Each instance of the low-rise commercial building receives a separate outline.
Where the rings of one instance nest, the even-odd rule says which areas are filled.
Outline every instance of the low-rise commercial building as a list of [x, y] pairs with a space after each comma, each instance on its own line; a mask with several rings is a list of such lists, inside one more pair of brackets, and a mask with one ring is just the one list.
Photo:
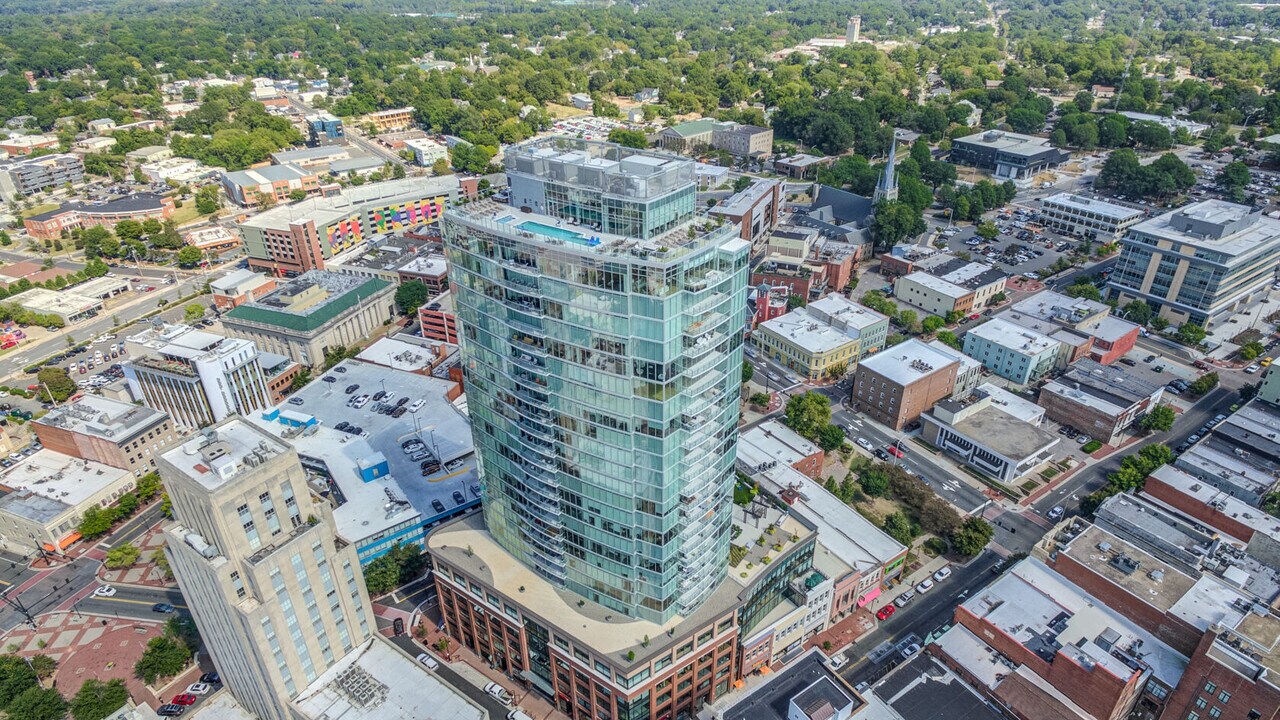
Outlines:
[[175, 209], [175, 203], [172, 197], [148, 193], [139, 193], [100, 203], [70, 203], [53, 210], [38, 214], [24, 219], [24, 225], [28, 234], [35, 238], [56, 239], [73, 230], [99, 226], [114, 228], [116, 224], [125, 220], [140, 222], [151, 220], [163, 221], [171, 217]]
[[967, 314], [972, 311], [972, 301], [973, 293], [968, 289], [924, 272], [915, 272], [896, 279], [893, 288], [895, 297], [930, 314], [943, 317], [952, 312]]
[[917, 419], [940, 400], [952, 394], [961, 362], [953, 356], [914, 338], [862, 359], [855, 371], [851, 395], [855, 409], [896, 430]]
[[1195, 203], [1133, 225], [1121, 239], [1121, 255], [1107, 283], [1112, 296], [1122, 306], [1141, 298], [1158, 314], [1175, 326], [1189, 322], [1208, 328], [1224, 323], [1230, 316], [1265, 297], [1280, 268], [1280, 221], [1249, 207], [1218, 200]]
[[206, 227], [188, 231], [183, 233], [183, 238], [186, 244], [206, 252], [221, 252], [239, 247], [242, 243], [241, 237], [231, 230], [219, 225]]
[[78, 529], [85, 510], [109, 506], [135, 487], [135, 476], [127, 470], [45, 448], [19, 461], [0, 475], [0, 482], [12, 490], [0, 498], [0, 548], [28, 557], [45, 552], [61, 552], [81, 537]]
[[32, 423], [36, 436], [46, 448], [68, 455], [131, 471], [137, 477], [157, 469], [156, 457], [180, 438], [169, 416], [158, 410], [94, 395], [84, 395], [74, 402], [56, 407]]
[[[1189, 658], [1033, 557], [1014, 565], [986, 588], [975, 593], [955, 610], [955, 625], [936, 642], [945, 662], [974, 686], [989, 685], [974, 672], [985, 664], [984, 658], [994, 651], [1006, 658], [1008, 671], [1028, 670], [1089, 717], [1119, 720], [1137, 708], [1158, 716], [1187, 669]], [[954, 642], [959, 635], [969, 642]]]
[[981, 362], [948, 345], [940, 340], [935, 339], [927, 343], [930, 347], [959, 363], [953, 390], [950, 397], [954, 398], [967, 397], [974, 390], [984, 383], [984, 370]]
[[1057, 366], [1062, 343], [1044, 334], [999, 318], [992, 319], [970, 330], [965, 334], [964, 353], [978, 360], [996, 374], [1020, 384], [1029, 384], [1035, 382]]
[[1246, 546], [1246, 551], [1255, 556], [1275, 560], [1280, 546], [1280, 519], [1222, 491], [1173, 466], [1165, 465], [1152, 472], [1147, 478], [1142, 491], [1144, 495], [1185, 516], [1192, 518]]
[[143, 175], [153, 182], [160, 183], [166, 183], [171, 181], [178, 184], [190, 184], [217, 177], [221, 174], [221, 169], [207, 166], [194, 159], [173, 157], [156, 161], [141, 164], [139, 168]]
[[766, 356], [795, 371], [811, 383], [839, 380], [854, 367], [861, 358], [883, 349], [887, 337], [889, 321], [887, 317], [855, 303], [841, 295], [833, 293], [815, 302], [760, 324], [753, 335]]
[[929, 413], [923, 415], [923, 438], [933, 445], [954, 456], [979, 471], [1005, 483], [1012, 483], [1049, 461], [1060, 442], [1060, 436], [1042, 429], [1034, 422], [1023, 419], [1028, 415], [1036, 418], [1044, 413], [1032, 411], [1024, 406], [1040, 410], [1034, 404], [1007, 393], [998, 396], [980, 389], [964, 399], [941, 399]]
[[1184, 129], [1191, 137], [1199, 137], [1212, 127], [1208, 124], [1165, 116], [1133, 111], [1121, 111], [1119, 114], [1129, 118], [1132, 122], [1153, 122], [1166, 128], [1172, 134]]
[[68, 290], [76, 294], [105, 301], [113, 297], [121, 295], [130, 290], [130, 282], [126, 279], [107, 276], [91, 279], [69, 287]]
[[991, 171], [997, 182], [1008, 180], [1019, 182], [1029, 181], [1037, 174], [1062, 164], [1070, 157], [1068, 152], [1052, 147], [1047, 139], [999, 130], [989, 130], [968, 136], [954, 139], [948, 160], [953, 163], [967, 165]]
[[397, 284], [418, 279], [434, 292], [441, 292], [447, 285], [447, 264], [443, 256], [438, 254], [439, 246], [436, 242], [425, 240], [407, 233], [380, 235], [333, 256], [326, 263], [326, 270], [369, 278], [377, 278]]
[[896, 279], [894, 283], [894, 293], [897, 298], [935, 315], [944, 317], [950, 313], [970, 314], [982, 310], [1004, 293], [1007, 277], [1003, 272], [985, 264], [972, 262], [943, 253], [911, 259], [912, 271]]
[[739, 226], [742, 239], [752, 242], [762, 237], [777, 227], [782, 197], [782, 182], [774, 180], [755, 180], [751, 185], [726, 199], [711, 209], [709, 213], [722, 217]]
[[816, 156], [803, 153], [773, 159], [773, 164], [775, 171], [783, 174], [793, 179], [815, 179], [820, 169], [831, 166], [837, 158], [828, 156]]
[[1086, 355], [1101, 364], [1110, 365], [1135, 347], [1140, 331], [1138, 325], [1113, 316], [1110, 305], [1082, 298], [1071, 298], [1051, 290], [1046, 290], [1017, 303], [997, 317], [1050, 336], [1070, 346], [1071, 350], [1059, 363], [1063, 366], [1073, 363]]
[[228, 198], [237, 205], [247, 208], [256, 207], [266, 204], [287, 203], [292, 202], [291, 193], [302, 192], [309, 196], [321, 192], [319, 173], [295, 165], [287, 164], [266, 166], [231, 172], [224, 172], [221, 176], [221, 184]]
[[308, 115], [305, 119], [308, 135], [308, 145], [315, 146], [334, 144], [343, 144], [347, 142], [343, 121], [339, 118], [327, 112], [321, 112], [312, 115]]
[[1176, 465], [1212, 486], [1251, 505], [1260, 506], [1266, 496], [1275, 491], [1280, 480], [1280, 410], [1265, 403], [1253, 401], [1231, 414], [1203, 439], [1177, 458]]
[[223, 316], [223, 327], [230, 337], [252, 340], [259, 349], [288, 357], [306, 368], [322, 364], [326, 352], [335, 348], [356, 346], [367, 339], [374, 330], [395, 317], [394, 286], [382, 280], [363, 278], [317, 270], [313, 270], [286, 282], [260, 298], [237, 306]]
[[73, 143], [71, 150], [74, 153], [83, 153], [87, 154], [98, 153], [105, 153], [118, 144], [118, 140], [114, 138], [106, 136], [96, 136], [78, 140]]
[[24, 156], [40, 150], [56, 149], [61, 145], [58, 137], [54, 135], [18, 135], [0, 139], [0, 151], [12, 156]]
[[15, 195], [29, 196], [48, 189], [63, 186], [67, 184], [78, 185], [84, 182], [83, 158], [74, 154], [50, 154], [32, 158], [22, 157], [0, 163], [0, 195], [7, 200], [13, 199]]
[[808, 262], [804, 259], [785, 256], [774, 253], [766, 256], [753, 268], [750, 280], [752, 286], [766, 285], [772, 288], [787, 288], [790, 294], [807, 300], [816, 299], [824, 294], [828, 286], [825, 268]]
[[410, 129], [414, 124], [415, 107], [407, 107], [384, 110], [368, 114], [364, 117], [364, 121], [373, 124], [376, 133], [398, 130]]
[[376, 235], [411, 228], [438, 221], [448, 202], [459, 197], [459, 185], [456, 175], [438, 178], [405, 178], [347, 188], [337, 193], [267, 210], [241, 223], [239, 229], [249, 256], [249, 268], [277, 276], [298, 274], [310, 270], [323, 270], [327, 259]]
[[414, 138], [405, 141], [405, 147], [413, 153], [415, 163], [423, 167], [430, 167], [438, 160], [449, 161], [448, 150], [446, 145], [432, 138]]
[[[752, 450], [748, 459], [753, 471], [766, 470], [765, 463], [772, 463], [792, 468], [811, 478], [820, 477], [826, 452], [776, 419], [770, 419], [742, 432], [739, 437], [739, 449], [750, 446]], [[740, 462], [743, 456], [739, 454]]]
[[708, 117], [679, 124], [662, 130], [659, 134], [659, 143], [665, 149], [683, 152], [690, 152], [702, 148], [709, 148], [723, 150], [738, 157], [759, 157], [772, 153], [773, 129], [741, 124], [730, 121], [719, 121]]
[[250, 415], [280, 400], [271, 390], [267, 368], [280, 368], [281, 372], [295, 374], [300, 368], [281, 357], [261, 356], [252, 342], [241, 339], [232, 339], [183, 325], [166, 325], [148, 330], [126, 339], [129, 359], [122, 365], [133, 396], [150, 406], [168, 413], [178, 426], [189, 431], [214, 424], [233, 414]]
[[8, 302], [15, 304], [23, 309], [36, 314], [57, 316], [69, 325], [95, 316], [103, 310], [103, 301], [99, 298], [84, 296], [71, 291], [55, 291], [40, 287], [35, 287], [8, 298]]
[[277, 284], [276, 278], [248, 270], [235, 270], [220, 278], [210, 281], [210, 290], [215, 305], [220, 310], [229, 310], [244, 303], [259, 299], [276, 288]]
[[1147, 216], [1144, 211], [1096, 199], [1068, 193], [1059, 193], [1042, 200], [1040, 214], [1043, 225], [1060, 233], [1106, 242], [1110, 242], [1122, 235], [1127, 228], [1143, 220]]
[[279, 151], [271, 154], [272, 163], [276, 165], [284, 165], [289, 164], [305, 169], [325, 169], [333, 162], [344, 160], [361, 155], [352, 151], [348, 146], [337, 144], [330, 144], [311, 147]]
[[174, 157], [172, 149], [167, 146], [159, 145], [155, 146], [145, 146], [126, 153], [126, 157], [129, 162], [139, 165], [161, 161]]
[[1048, 419], [1070, 426], [1107, 444], [1116, 445], [1121, 433], [1135, 422], [1137, 418], [1156, 407], [1163, 395], [1163, 387], [1126, 373], [1122, 368], [1104, 366], [1094, 361], [1085, 359], [1041, 387], [1037, 403], [1045, 408]]

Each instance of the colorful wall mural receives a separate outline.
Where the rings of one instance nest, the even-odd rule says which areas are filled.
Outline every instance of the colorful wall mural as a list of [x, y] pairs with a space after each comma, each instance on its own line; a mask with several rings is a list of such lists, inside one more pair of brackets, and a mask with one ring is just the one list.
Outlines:
[[339, 252], [353, 246], [363, 240], [365, 236], [389, 232], [437, 221], [443, 213], [447, 196], [437, 196], [368, 210], [363, 213], [354, 214], [327, 226], [325, 231], [330, 254]]

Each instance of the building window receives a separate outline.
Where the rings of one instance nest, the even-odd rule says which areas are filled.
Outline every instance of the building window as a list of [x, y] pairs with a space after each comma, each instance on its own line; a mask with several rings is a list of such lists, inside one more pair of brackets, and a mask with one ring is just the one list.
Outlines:
[[1187, 720], [1199, 720], [1199, 713], [1193, 711], [1188, 713]]
[[1210, 718], [1218, 719], [1222, 715], [1222, 711], [1220, 707], [1214, 706], [1216, 707], [1211, 708], [1208, 714]]
[[1226, 704], [1229, 702], [1231, 695], [1228, 691], [1222, 690], [1218, 695], [1218, 699], [1224, 704]]
[[1200, 697], [1195, 700], [1195, 707], [1199, 709], [1204, 709], [1207, 705], [1207, 701], [1204, 697]]

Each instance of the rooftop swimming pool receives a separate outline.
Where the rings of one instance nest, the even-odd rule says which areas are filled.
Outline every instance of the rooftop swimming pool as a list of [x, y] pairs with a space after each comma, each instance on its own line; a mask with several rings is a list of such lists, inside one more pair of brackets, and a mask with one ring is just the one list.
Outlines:
[[520, 230], [586, 246], [592, 246], [600, 244], [599, 238], [587, 238], [582, 233], [565, 228], [552, 226], [532, 221], [525, 221], [516, 226]]

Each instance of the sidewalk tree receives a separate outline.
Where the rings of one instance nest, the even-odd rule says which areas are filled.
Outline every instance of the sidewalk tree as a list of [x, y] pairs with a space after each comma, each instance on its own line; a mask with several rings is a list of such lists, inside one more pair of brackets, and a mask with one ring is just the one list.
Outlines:
[[56, 689], [48, 689], [38, 686], [29, 688], [10, 702], [7, 708], [9, 720], [63, 720], [67, 713], [67, 702]]
[[189, 324], [198, 321], [203, 318], [206, 311], [205, 307], [194, 303], [184, 307], [184, 319]]
[[107, 533], [118, 518], [119, 511], [113, 506], [105, 508], [94, 506], [89, 508], [84, 512], [78, 530], [85, 539], [94, 539]]
[[1121, 315], [1130, 321], [1142, 325], [1146, 325], [1151, 320], [1153, 313], [1150, 307], [1145, 301], [1139, 300], [1134, 300], [1123, 307]]
[[748, 362], [744, 360], [742, 370], [742, 383], [750, 382], [754, 375], [754, 367]]
[[1140, 419], [1139, 424], [1140, 428], [1149, 431], [1167, 432], [1172, 428], [1176, 418], [1174, 411], [1168, 405], [1160, 405], [1150, 411]]
[[370, 595], [381, 595], [417, 578], [425, 568], [426, 558], [416, 544], [405, 545], [398, 543], [386, 553], [368, 564], [365, 569], [365, 579]]
[[1239, 351], [1240, 357], [1244, 360], [1251, 361], [1262, 355], [1266, 349], [1264, 345], [1258, 341], [1255, 340], [1247, 342], [1241, 346]]
[[1198, 396], [1203, 395], [1211, 390], [1218, 385], [1220, 380], [1219, 375], [1215, 372], [1210, 372], [1192, 381], [1189, 385], [1188, 389], [1191, 394]]
[[38, 685], [38, 678], [35, 672], [23, 657], [13, 654], [0, 655], [0, 709], [6, 708], [14, 699], [25, 691]]
[[936, 338], [948, 346], [958, 350], [962, 349], [962, 344], [957, 337], [954, 332], [947, 330], [940, 330], [937, 334]]
[[192, 656], [191, 650], [178, 639], [167, 634], [150, 639], [143, 654], [134, 667], [135, 676], [150, 685], [154, 685], [158, 679], [175, 677], [186, 667]]
[[1193, 346], [1198, 346], [1205, 338], [1207, 334], [1203, 328], [1197, 324], [1188, 322], [1179, 326], [1177, 333], [1180, 340], [1186, 344]]
[[1067, 288], [1065, 292], [1066, 295], [1073, 298], [1082, 298], [1100, 302], [1102, 299], [1101, 291], [1094, 285], [1088, 282], [1080, 282]]
[[88, 260], [83, 272], [86, 278], [97, 278], [106, 276], [110, 270], [106, 263], [97, 257]]
[[785, 417], [787, 425], [800, 434], [806, 437], [813, 437], [830, 423], [831, 415], [830, 398], [817, 392], [811, 391], [803, 394], [794, 396], [789, 399], [786, 406]]
[[425, 284], [417, 280], [410, 280], [400, 285], [395, 292], [394, 301], [400, 312], [407, 315], [414, 312], [429, 300], [431, 293]]
[[121, 569], [129, 567], [135, 564], [141, 555], [141, 551], [135, 546], [129, 543], [125, 543], [108, 551], [103, 564], [110, 569]]
[[122, 240], [139, 240], [144, 234], [144, 230], [141, 223], [135, 220], [125, 219], [115, 224], [114, 231], [116, 236]]
[[967, 557], [973, 557], [982, 551], [994, 536], [994, 530], [988, 522], [978, 517], [970, 517], [961, 524], [951, 536], [952, 545], [957, 552]]
[[180, 267], [187, 268], [191, 268], [198, 264], [203, 258], [203, 253], [197, 248], [193, 246], [185, 246], [177, 252], [176, 258]]
[[118, 678], [105, 682], [91, 678], [83, 684], [70, 703], [71, 714], [74, 720], [102, 720], [121, 708], [130, 697], [124, 681]]
[[134, 492], [141, 501], [151, 500], [162, 488], [161, 478], [157, 472], [151, 472], [138, 479]]
[[931, 334], [939, 330], [944, 327], [945, 321], [939, 316], [932, 315], [925, 318], [922, 322], [922, 328], [924, 333]]

